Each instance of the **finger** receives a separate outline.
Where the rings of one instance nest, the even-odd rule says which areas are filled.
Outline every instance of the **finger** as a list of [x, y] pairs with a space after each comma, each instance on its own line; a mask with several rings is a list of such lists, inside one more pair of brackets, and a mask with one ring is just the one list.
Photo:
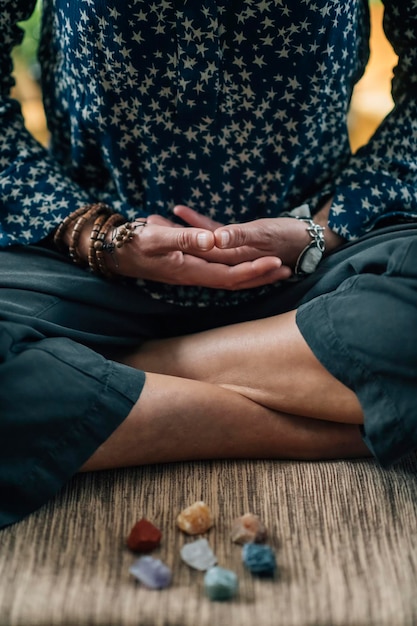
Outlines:
[[183, 255], [181, 266], [174, 270], [170, 281], [179, 284], [197, 285], [206, 287], [231, 290], [260, 286], [288, 278], [292, 271], [286, 267], [282, 267], [279, 259], [273, 257], [263, 258], [233, 266], [227, 266], [215, 263], [210, 263], [189, 255]]
[[280, 258], [275, 255], [269, 253], [269, 252], [246, 246], [227, 249], [220, 249], [215, 247], [207, 251], [195, 251], [194, 254], [209, 261], [229, 265], [235, 265], [247, 261], [252, 261], [258, 258], [269, 256], [269, 257]]
[[234, 224], [221, 227], [214, 232], [215, 244], [217, 247], [222, 249], [245, 246], [262, 246], [263, 249], [270, 236], [271, 233], [260, 227], [259, 223], [250, 222], [245, 224]]
[[147, 217], [147, 224], [150, 225], [152, 224], [156, 225], [165, 226], [176, 227], [180, 227], [180, 225], [176, 223], [169, 219], [157, 214], [152, 214]]
[[183, 205], [177, 205], [174, 209], [174, 213], [184, 221], [190, 225], [195, 227], [202, 228], [212, 231], [223, 225], [219, 222], [215, 221], [208, 217], [201, 214], [187, 206]]
[[272, 257], [264, 257], [252, 261], [229, 267], [227, 274], [227, 283], [223, 286], [218, 287], [230, 290], [235, 290], [260, 286], [273, 283], [285, 276], [287, 277], [288, 273], [287, 267], [283, 271], [280, 259]]
[[141, 238], [141, 244], [144, 250], [152, 254], [165, 254], [174, 251], [179, 251], [191, 254], [211, 250], [214, 246], [214, 237], [211, 231], [194, 228], [185, 228], [181, 227], [177, 228], [155, 225], [149, 225], [146, 229], [142, 229], [139, 235]]
[[274, 269], [267, 273], [252, 279], [240, 283], [234, 288], [237, 290], [246, 289], [250, 289], [260, 287], [280, 281], [286, 280], [292, 276], [292, 270], [287, 266], [283, 266]]

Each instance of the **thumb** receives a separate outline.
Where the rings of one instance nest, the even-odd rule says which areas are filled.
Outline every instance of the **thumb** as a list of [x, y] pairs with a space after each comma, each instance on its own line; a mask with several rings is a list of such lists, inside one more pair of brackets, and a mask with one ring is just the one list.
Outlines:
[[209, 251], [214, 247], [215, 243], [213, 232], [194, 228], [181, 228], [179, 229], [172, 229], [172, 235], [175, 241], [175, 247], [183, 252], [189, 253], [201, 251]]
[[242, 228], [242, 224], [236, 224], [219, 228], [214, 231], [215, 244], [217, 247], [222, 249], [239, 247], [246, 245], [252, 245], [255, 243], [251, 239], [249, 232], [249, 229]]

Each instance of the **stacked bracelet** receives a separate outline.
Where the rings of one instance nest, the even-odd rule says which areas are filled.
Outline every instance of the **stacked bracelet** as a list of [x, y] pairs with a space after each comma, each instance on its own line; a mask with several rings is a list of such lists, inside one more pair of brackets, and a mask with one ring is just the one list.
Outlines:
[[101, 213], [105, 213], [109, 216], [112, 212], [112, 209], [104, 203], [100, 202], [81, 207], [67, 216], [56, 230], [54, 236], [54, 245], [62, 252], [66, 252], [67, 249], [63, 241], [64, 234], [72, 227], [70, 238], [69, 249], [70, 255], [74, 262], [79, 262], [79, 256], [77, 248], [81, 231], [84, 224], [93, 217]]
[[83, 206], [70, 214], [64, 219], [55, 232], [53, 240], [56, 247], [60, 252], [67, 252], [66, 248], [63, 242], [63, 236], [71, 224], [80, 216], [85, 214], [88, 209], [88, 206]]
[[[90, 249], [95, 257], [97, 263], [97, 267], [93, 267], [90, 263], [90, 267], [93, 271], [97, 271], [108, 278], [114, 277], [114, 273], [109, 270], [106, 264], [105, 257], [105, 253], [108, 252], [112, 255], [117, 268], [117, 263], [114, 256], [115, 248], [113, 240], [117, 231], [117, 227], [124, 223], [124, 218], [119, 214], [115, 213], [106, 221], [99, 233], [95, 241], [90, 240], [91, 245]], [[112, 241], [110, 243], [106, 243], [106, 239], [109, 233], [113, 229]]]
[[[101, 274], [108, 278], [113, 278], [116, 274], [108, 268], [105, 257], [106, 253], [111, 253], [115, 267], [119, 267], [114, 252], [132, 240], [135, 230], [146, 225], [146, 220], [138, 220], [132, 223], [125, 223], [125, 219], [121, 214], [115, 213], [107, 204], [99, 202], [81, 207], [66, 217], [56, 231], [54, 237], [54, 243], [61, 252], [67, 251], [74, 263], [81, 265], [88, 266], [93, 272]], [[84, 261], [80, 256], [78, 248], [81, 233], [86, 223], [95, 217], [90, 236], [88, 254], [88, 261]], [[64, 235], [69, 231], [69, 244], [67, 249], [64, 243]], [[112, 231], [111, 240], [107, 241], [108, 235]]]
[[104, 214], [100, 214], [96, 219], [93, 226], [90, 236], [89, 248], [88, 253], [88, 264], [91, 270], [95, 272], [99, 272], [99, 269], [96, 255], [95, 244], [102, 231], [102, 229], [108, 220], [108, 215]]
[[78, 251], [78, 245], [82, 229], [88, 221], [97, 216], [99, 221], [103, 222], [102, 218], [106, 219], [112, 212], [111, 208], [103, 203], [98, 203], [89, 206], [84, 214], [80, 215], [75, 222], [71, 233], [69, 247], [69, 254], [74, 263], [81, 265], [87, 265], [81, 258]]

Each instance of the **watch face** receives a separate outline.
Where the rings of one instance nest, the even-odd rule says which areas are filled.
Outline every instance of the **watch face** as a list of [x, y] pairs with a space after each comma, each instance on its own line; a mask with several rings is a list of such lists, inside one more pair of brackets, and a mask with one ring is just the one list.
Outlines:
[[314, 241], [305, 251], [298, 263], [298, 272], [301, 273], [310, 274], [314, 272], [322, 258], [324, 252], [318, 248]]

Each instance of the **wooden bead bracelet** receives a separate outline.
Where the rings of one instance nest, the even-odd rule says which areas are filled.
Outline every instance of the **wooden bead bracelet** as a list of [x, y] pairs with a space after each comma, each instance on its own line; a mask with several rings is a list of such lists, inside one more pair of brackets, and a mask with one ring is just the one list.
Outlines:
[[[81, 207], [66, 217], [57, 229], [54, 236], [54, 244], [60, 252], [68, 252], [74, 263], [81, 265], [88, 266], [93, 272], [101, 274], [108, 278], [113, 278], [117, 274], [109, 269], [106, 263], [106, 253], [111, 255], [116, 268], [118, 267], [115, 251], [131, 241], [137, 228], [146, 226], [146, 220], [140, 220], [125, 223], [125, 218], [120, 214], [115, 212], [105, 203], [99, 202]], [[92, 228], [89, 241], [88, 260], [84, 261], [80, 255], [78, 249], [81, 233], [86, 223], [95, 218]], [[64, 243], [64, 235], [70, 231], [68, 248]], [[111, 241], [105, 241], [112, 230]]]

